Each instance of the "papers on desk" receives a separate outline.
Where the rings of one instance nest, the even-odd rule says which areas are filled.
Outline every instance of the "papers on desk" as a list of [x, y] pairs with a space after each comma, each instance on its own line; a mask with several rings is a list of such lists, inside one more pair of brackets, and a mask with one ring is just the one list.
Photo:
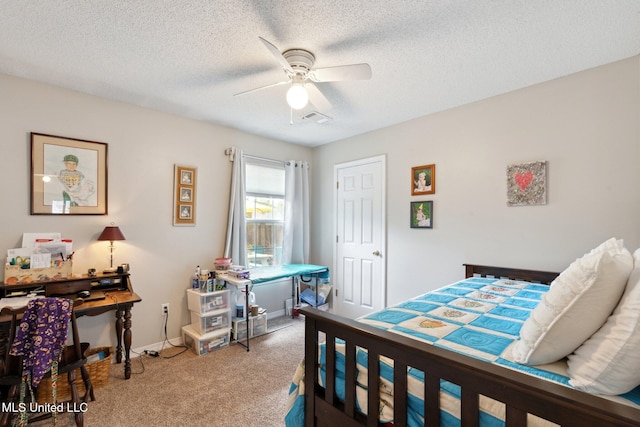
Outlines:
[[73, 252], [72, 244], [72, 240], [68, 239], [62, 239], [61, 233], [23, 233], [22, 244], [22, 248], [16, 248], [8, 249], [6, 264], [21, 267], [28, 265], [26, 268], [46, 268], [56, 266], [69, 259]]
[[13, 260], [30, 258], [33, 252], [33, 248], [15, 248], [11, 249], [8, 249], [7, 254], [7, 263], [10, 263], [13, 258]]
[[0, 309], [7, 307], [14, 309], [26, 306], [29, 301], [38, 298], [42, 298], [42, 296], [34, 295], [28, 295], [28, 296], [4, 298], [0, 298]]
[[22, 242], [22, 248], [34, 248], [37, 241], [41, 241], [60, 240], [61, 238], [61, 233], [57, 232], [53, 233], [23, 233]]
[[30, 268], [46, 268], [51, 266], [52, 257], [50, 253], [35, 253], [31, 255]]

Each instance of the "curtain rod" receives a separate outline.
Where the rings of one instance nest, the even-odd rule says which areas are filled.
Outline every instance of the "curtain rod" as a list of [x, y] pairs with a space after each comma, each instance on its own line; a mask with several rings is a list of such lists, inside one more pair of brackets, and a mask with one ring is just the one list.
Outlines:
[[277, 160], [266, 158], [256, 156], [245, 154], [243, 154], [243, 157], [246, 158], [263, 161], [275, 163], [283, 165], [287, 165], [291, 162]]
[[[284, 161], [271, 159], [252, 155], [245, 154], [243, 153], [242, 157], [257, 160], [274, 163], [282, 165], [289, 165], [292, 163], [289, 161]], [[226, 149], [225, 150], [225, 155], [228, 156], [230, 161], [233, 162], [235, 157], [236, 151], [235, 147], [231, 147]]]

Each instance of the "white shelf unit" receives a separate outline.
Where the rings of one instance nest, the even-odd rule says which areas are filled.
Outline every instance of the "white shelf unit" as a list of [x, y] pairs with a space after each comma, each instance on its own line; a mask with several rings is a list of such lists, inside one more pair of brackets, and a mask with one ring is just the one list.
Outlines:
[[183, 342], [199, 355], [206, 354], [212, 351], [228, 346], [230, 339], [231, 325], [231, 306], [230, 302], [231, 292], [227, 290], [223, 290], [208, 292], [202, 292], [198, 289], [187, 289], [187, 302], [191, 317], [191, 324], [182, 328]]

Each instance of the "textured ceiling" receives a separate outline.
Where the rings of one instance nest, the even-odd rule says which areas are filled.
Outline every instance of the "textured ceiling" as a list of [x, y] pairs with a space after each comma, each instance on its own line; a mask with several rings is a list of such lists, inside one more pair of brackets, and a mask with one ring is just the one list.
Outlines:
[[[428, 1], [370, 0], [366, 2], [338, 0], [293, 1], [127, 0], [0, 0], [0, 72], [238, 129], [272, 138], [313, 147], [640, 54], [640, 0], [474, 0]], [[286, 84], [234, 97], [236, 93], [285, 80], [284, 71], [257, 37], [261, 36], [282, 50], [304, 47], [316, 56], [316, 68], [365, 62], [372, 67], [372, 80], [323, 83], [316, 84], [333, 106], [322, 112], [333, 119], [323, 124], [301, 119], [296, 111], [290, 125], [290, 111], [285, 101]]]

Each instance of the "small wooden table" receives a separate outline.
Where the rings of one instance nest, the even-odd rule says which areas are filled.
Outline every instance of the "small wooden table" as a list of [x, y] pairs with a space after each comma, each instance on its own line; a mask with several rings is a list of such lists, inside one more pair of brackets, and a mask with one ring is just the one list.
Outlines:
[[[76, 311], [76, 316], [96, 316], [111, 311], [115, 311], [116, 319], [115, 325], [117, 338], [116, 363], [122, 363], [122, 356], [124, 351], [124, 374], [126, 379], [131, 378], [131, 366], [130, 355], [132, 332], [131, 309], [135, 303], [142, 302], [141, 298], [133, 291], [129, 273], [91, 276], [86, 275], [65, 279], [40, 282], [33, 282], [28, 284], [0, 285], [0, 297], [7, 298], [17, 293], [36, 291], [40, 289], [44, 290], [44, 296], [56, 296], [75, 299], [78, 292], [85, 290], [104, 293], [106, 298], [95, 300], [84, 300], [82, 305], [79, 305]], [[8, 321], [11, 319], [0, 319], [0, 321]]]
[[[248, 269], [250, 270], [250, 279], [239, 279], [228, 274], [220, 274], [216, 276], [230, 285], [236, 286], [239, 289], [244, 286], [245, 290], [245, 304], [244, 317], [246, 321], [246, 340], [244, 344], [238, 340], [235, 341], [244, 346], [248, 352], [249, 350], [250, 333], [249, 326], [249, 294], [252, 286], [259, 283], [272, 282], [279, 279], [285, 279], [290, 277], [292, 281], [292, 301], [295, 305], [300, 296], [296, 294], [296, 276], [300, 276], [301, 281], [303, 276], [315, 277], [315, 283], [312, 283], [310, 278], [306, 283], [316, 288], [316, 306], [318, 302], [317, 294], [319, 273], [328, 272], [328, 267], [308, 264], [288, 264], [286, 265], [267, 266]], [[292, 318], [294, 317], [293, 308], [292, 306]]]

